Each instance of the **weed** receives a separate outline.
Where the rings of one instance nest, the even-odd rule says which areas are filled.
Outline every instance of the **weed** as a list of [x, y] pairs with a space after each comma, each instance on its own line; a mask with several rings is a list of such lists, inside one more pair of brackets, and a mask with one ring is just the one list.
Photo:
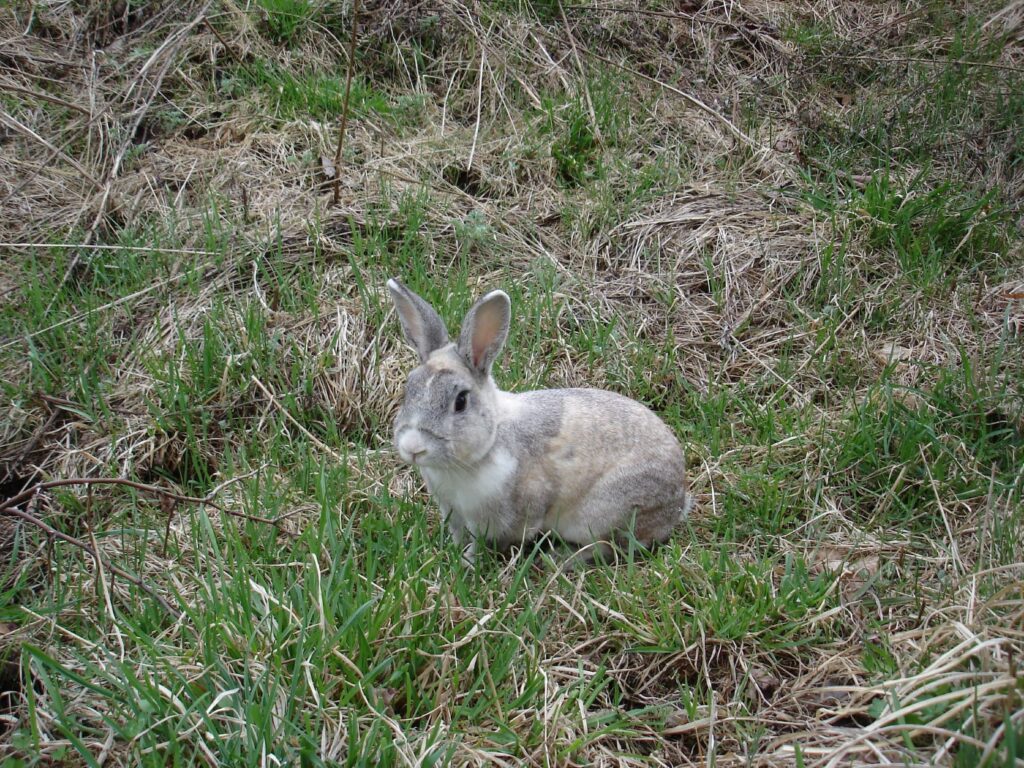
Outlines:
[[[344, 77], [319, 74], [296, 74], [273, 63], [260, 60], [244, 68], [236, 70], [234, 76], [223, 80], [220, 87], [226, 94], [236, 97], [243, 95], [252, 87], [258, 87], [270, 101], [273, 114], [281, 119], [312, 118], [320, 120], [331, 120], [340, 116], [344, 95]], [[385, 95], [372, 89], [356, 77], [351, 85], [350, 108], [356, 116], [374, 113], [389, 115], [394, 110]], [[416, 99], [404, 101], [403, 112], [415, 109]]]
[[283, 45], [293, 45], [306, 35], [312, 22], [316, 19], [320, 10], [317, 3], [306, 0], [258, 0], [257, 6], [261, 9], [266, 31], [271, 41]]
[[556, 163], [558, 178], [564, 184], [570, 187], [579, 187], [602, 174], [598, 150], [599, 145], [588, 115], [581, 103], [577, 103], [566, 116], [564, 132], [551, 145], [551, 154]]
[[980, 267], [989, 259], [1005, 250], [1005, 238], [1001, 231], [999, 211], [992, 211], [993, 192], [974, 198], [946, 183], [927, 191], [918, 189], [924, 174], [920, 174], [901, 191], [887, 174], [883, 172], [872, 177], [861, 196], [863, 210], [869, 221], [868, 243], [871, 247], [892, 252], [901, 270], [915, 283], [927, 285], [952, 272], [954, 267], [965, 265]]

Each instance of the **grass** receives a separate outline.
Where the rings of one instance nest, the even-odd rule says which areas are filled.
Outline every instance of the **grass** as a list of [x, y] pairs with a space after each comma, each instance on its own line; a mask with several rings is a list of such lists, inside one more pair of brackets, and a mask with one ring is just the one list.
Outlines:
[[[11, 130], [0, 157], [8, 198], [0, 215], [6, 265], [0, 276], [0, 504], [40, 480], [111, 477], [159, 487], [62, 486], [19, 506], [79, 545], [4, 513], [0, 522], [0, 761], [17, 765], [832, 765], [878, 760], [901, 764], [1016, 766], [1024, 763], [1019, 665], [1024, 519], [1024, 361], [1021, 357], [1021, 62], [1012, 5], [850, 4], [810, 16], [800, 4], [687, 11], [641, 3], [600, 10], [547, 2], [486, 2], [479, 17], [451, 6], [363, 9], [338, 205], [322, 157], [333, 158], [351, 19], [341, 6], [270, 0], [244, 8], [215, 7], [211, 21], [180, 35], [202, 9], [191, 2], [159, 13], [131, 3], [124, 15], [43, 3], [30, 18], [5, 10], [15, 47], [3, 108], [32, 131]], [[506, 389], [592, 385], [628, 394], [656, 410], [683, 440], [698, 508], [668, 544], [576, 573], [558, 571], [546, 540], [464, 567], [419, 479], [390, 452], [390, 424], [414, 355], [402, 343], [384, 283], [395, 275], [437, 307], [453, 332], [476, 296], [499, 285], [511, 295], [514, 322], [496, 377]], [[54, 74], [82, 39], [135, 52]], [[716, 118], [638, 73], [694, 95], [717, 111]], [[100, 186], [43, 146], [37, 136], [74, 158]], [[723, 117], [769, 150], [737, 142]]]
[[[220, 90], [226, 96], [236, 98], [256, 87], [263, 93], [267, 104], [261, 111], [282, 120], [291, 120], [298, 117], [328, 120], [340, 113], [344, 100], [344, 76], [340, 74], [296, 73], [271, 61], [257, 60], [220, 81]], [[415, 125], [420, 99], [414, 94], [403, 95], [392, 103], [387, 94], [377, 91], [356, 79], [351, 86], [350, 110], [360, 117], [369, 116], [390, 118], [389, 122], [395, 126], [408, 127]]]
[[263, 19], [268, 37], [275, 43], [287, 46], [296, 42], [307, 33], [309, 28], [318, 15], [319, 8], [317, 3], [312, 3], [307, 0], [261, 0], [257, 5], [263, 12]]

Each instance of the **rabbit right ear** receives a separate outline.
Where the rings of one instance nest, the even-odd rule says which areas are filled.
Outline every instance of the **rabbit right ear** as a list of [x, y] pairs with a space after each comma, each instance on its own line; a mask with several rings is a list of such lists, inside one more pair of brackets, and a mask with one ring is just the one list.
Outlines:
[[435, 310], [425, 301], [395, 279], [389, 279], [387, 285], [391, 293], [405, 335], [410, 344], [415, 348], [422, 362], [426, 362], [432, 352], [448, 343], [448, 333], [442, 320]]
[[502, 348], [509, 332], [511, 307], [508, 295], [502, 291], [494, 290], [476, 302], [464, 319], [457, 346], [459, 352], [474, 371], [480, 374], [489, 375], [492, 363]]

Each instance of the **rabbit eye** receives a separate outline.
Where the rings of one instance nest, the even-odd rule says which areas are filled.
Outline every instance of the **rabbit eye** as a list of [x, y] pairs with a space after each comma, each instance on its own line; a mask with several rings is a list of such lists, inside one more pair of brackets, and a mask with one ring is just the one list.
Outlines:
[[457, 393], [454, 403], [454, 410], [456, 413], [460, 413], [464, 411], [466, 407], [469, 394], [469, 390], [464, 390]]

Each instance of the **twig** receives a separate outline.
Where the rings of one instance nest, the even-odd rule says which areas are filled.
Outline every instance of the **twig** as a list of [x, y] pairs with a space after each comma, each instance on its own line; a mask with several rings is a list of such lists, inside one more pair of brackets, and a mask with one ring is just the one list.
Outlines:
[[12, 199], [16, 199], [23, 189], [28, 186], [39, 172], [49, 167], [53, 159], [62, 153], [75, 142], [80, 140], [85, 132], [111, 111], [112, 106], [108, 105], [91, 117], [82, 125], [76, 128], [72, 134], [59, 147], [55, 146], [48, 155], [38, 162], [33, 172], [24, 175], [20, 182], [0, 200], [0, 204]]
[[156, 251], [167, 254], [177, 254], [211, 256], [219, 255], [213, 251], [197, 249], [168, 248], [161, 246], [134, 246], [105, 244], [62, 242], [0, 242], [0, 248], [19, 248], [42, 249], [65, 248], [87, 248], [97, 250], [103, 250], [137, 252], [152, 252]]
[[480, 65], [478, 78], [477, 97], [477, 107], [476, 118], [469, 156], [467, 162], [467, 172], [472, 170], [472, 164], [475, 154], [478, 139], [482, 113], [482, 86], [484, 70], [486, 63], [486, 48], [481, 43], [480, 50]]
[[353, 5], [352, 32], [350, 40], [349, 56], [342, 110], [341, 121], [335, 157], [334, 168], [333, 204], [338, 205], [340, 197], [340, 183], [342, 151], [347, 124], [351, 87], [351, 82], [353, 77], [359, 16], [359, 0], [354, 0]]
[[98, 180], [78, 161], [52, 144], [33, 130], [4, 111], [0, 111], [0, 121], [14, 130], [18, 131], [47, 148], [56, 155], [60, 155], [77, 171], [97, 188], [102, 188], [103, 184]]
[[564, 8], [559, 0], [558, 6], [566, 33], [571, 45], [571, 52], [579, 74], [582, 89], [586, 104], [591, 120], [595, 137], [598, 143], [604, 143], [601, 133], [586, 77], [579, 55], [575, 38], [572, 33]]
[[929, 462], [922, 445], [918, 445], [923, 465], [925, 469], [949, 540], [951, 561], [955, 575], [959, 577], [964, 573], [965, 567], [961, 559], [957, 542], [944, 505], [941, 498], [937, 484], [930, 468]]
[[[172, 50], [172, 54], [153, 79], [153, 84], [148, 99], [135, 110], [136, 116], [104, 177], [104, 183], [99, 185], [102, 190], [94, 219], [86, 231], [85, 238], [86, 244], [91, 241], [104, 219], [113, 190], [114, 183], [120, 171], [122, 163], [150, 106], [160, 92], [164, 78], [171, 67], [173, 54], [177, 52], [176, 46], [183, 44], [191, 30], [203, 20], [213, 0], [209, 0], [203, 7], [199, 14], [188, 24], [171, 34], [150, 56], [141, 68], [135, 82], [141, 82], [146, 76], [149, 70], [166, 50]], [[63, 288], [77, 267], [81, 256], [81, 252], [76, 252], [65, 271], [58, 287], [46, 308], [47, 313], [52, 308]], [[134, 87], [134, 83], [125, 91], [124, 98], [126, 103]]]
[[[736, 138], [756, 151], [771, 156], [770, 148], [759, 143], [744, 133], [730, 120], [721, 113], [698, 98], [675, 86], [631, 68], [619, 62], [588, 49], [584, 47], [583, 52], [616, 69], [639, 78], [676, 94], [702, 112], [707, 114], [719, 121]], [[562, 40], [563, 45], [568, 41]]]
[[227, 515], [274, 526], [278, 526], [281, 518], [271, 519], [228, 509], [212, 501], [212, 497], [223, 485], [205, 497], [196, 497], [179, 494], [159, 486], [145, 484], [121, 478], [102, 477], [98, 478], [82, 478], [76, 477], [40, 482], [0, 503], [0, 514], [12, 514], [16, 506], [28, 501], [41, 492], [59, 487], [82, 485], [88, 486], [97, 485], [119, 485], [172, 499], [179, 502], [207, 505]]
[[270, 401], [272, 406], [277, 410], [305, 436], [321, 450], [327, 453], [341, 463], [345, 463], [345, 458], [332, 449], [320, 440], [294, 418], [277, 400], [274, 395], [255, 375], [251, 375], [251, 380]]
[[879, 55], [864, 54], [860, 55], [832, 53], [824, 54], [814, 54], [806, 53], [805, 57], [815, 59], [869, 60], [877, 64], [898, 63], [917, 63], [939, 65], [949, 65], [969, 67], [978, 67], [994, 69], [1017, 73], [1024, 73], [1024, 68], [990, 62], [978, 62], [959, 59], [955, 60], [941, 59], [931, 59], [920, 57], [887, 57]]
[[[55, 423], [59, 415], [59, 409], [52, 408], [46, 421], [36, 429], [9, 467], [19, 467], [32, 452], [35, 451], [45, 435]], [[44, 402], [47, 402], [45, 395]], [[11, 473], [10, 468], [7, 473]]]
[[[466, 202], [474, 203], [478, 202], [472, 196], [449, 182], [445, 188], [421, 179], [417, 179], [399, 172], [374, 165], [372, 161], [363, 165], [363, 169], [367, 170], [405, 182], [418, 187], [425, 187], [441, 194], [450, 195], [463, 198]], [[325, 188], [328, 182], [321, 182], [321, 188]]]
[[731, 21], [716, 19], [689, 13], [653, 10], [638, 8], [632, 8], [601, 6], [571, 5], [564, 8], [571, 11], [584, 11], [598, 13], [616, 13], [652, 16], [676, 20], [696, 22], [728, 27], [734, 29], [738, 27], [736, 23]]
[[7, 82], [0, 83], [0, 91], [5, 91], [18, 93], [63, 107], [78, 112], [87, 116], [91, 114], [89, 110], [76, 104], [67, 101], [43, 92], [21, 87]]
[[125, 579], [134, 584], [158, 601], [167, 612], [173, 615], [178, 614], [166, 600], [139, 578], [111, 563], [104, 563], [97, 548], [75, 537], [60, 531], [34, 515], [16, 508], [46, 490], [65, 486], [84, 485], [91, 487], [95, 485], [119, 485], [154, 494], [166, 499], [209, 506], [226, 515], [273, 526], [280, 530], [280, 522], [285, 516], [272, 519], [231, 510], [213, 502], [212, 497], [229, 484], [240, 478], [235, 478], [219, 485], [205, 497], [196, 497], [180, 494], [158, 486], [145, 484], [121, 478], [68, 478], [37, 483], [0, 503], [0, 515], [14, 517], [37, 527], [49, 536], [71, 544], [89, 553], [94, 559], [100, 572], [105, 567], [108, 571]]
[[228, 53], [249, 76], [254, 83], [258, 80], [255, 75], [240, 57], [236, 53], [233, 48], [220, 34], [213, 26], [207, 16], [204, 16], [203, 21], [208, 28], [220, 42]]
[[116, 307], [145, 295], [153, 291], [191, 275], [199, 271], [208, 269], [213, 264], [207, 263], [185, 271], [166, 279], [150, 285], [140, 290], [96, 308], [88, 310], [71, 317], [32, 332], [11, 341], [0, 343], [0, 351], [11, 347], [40, 335], [76, 322], [99, 312]]
[[[85, 551], [92, 556], [98, 568], [103, 567], [99, 564], [103, 561], [95, 548], [83, 541], [60, 531], [30, 513], [19, 510], [8, 504], [0, 508], [0, 513], [20, 519], [40, 529], [49, 536], [73, 545]], [[175, 616], [180, 614], [163, 597], [137, 577], [108, 562], [105, 567], [111, 572], [134, 584], [152, 597], [170, 614]]]
[[584, 48], [583, 51], [588, 55], [634, 76], [652, 83], [679, 96], [696, 108], [711, 116], [723, 124], [732, 135], [744, 144], [753, 149], [761, 152], [770, 153], [770, 149], [761, 145], [746, 134], [727, 118], [716, 110], [696, 97], [682, 90], [663, 81]]

